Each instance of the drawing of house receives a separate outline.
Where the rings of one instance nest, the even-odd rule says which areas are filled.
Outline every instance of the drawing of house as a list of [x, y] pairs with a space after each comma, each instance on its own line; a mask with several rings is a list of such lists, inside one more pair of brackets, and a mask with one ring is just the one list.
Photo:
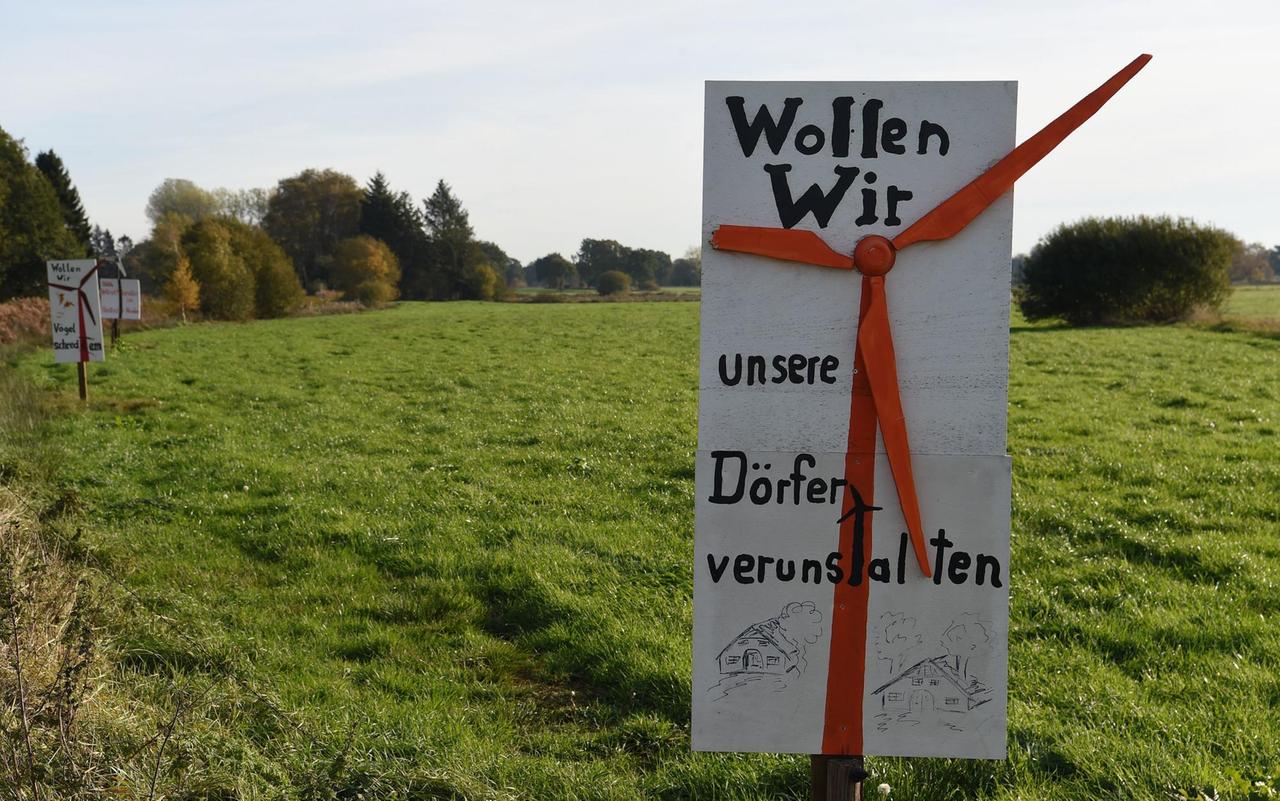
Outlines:
[[953, 655], [943, 655], [915, 663], [874, 691], [872, 695], [880, 695], [882, 707], [885, 711], [912, 712], [935, 710], [941, 712], [966, 712], [990, 700], [990, 690], [977, 679], [965, 676], [960, 667], [960, 657]]
[[721, 674], [751, 673], [770, 674], [784, 674], [797, 668], [798, 647], [788, 640], [776, 618], [750, 625], [734, 639], [717, 655]]

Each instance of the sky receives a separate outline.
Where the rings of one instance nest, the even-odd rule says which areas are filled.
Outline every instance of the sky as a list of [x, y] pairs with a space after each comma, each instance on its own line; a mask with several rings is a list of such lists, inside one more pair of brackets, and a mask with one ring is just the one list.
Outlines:
[[444, 178], [467, 206], [476, 233], [525, 263], [552, 251], [571, 256], [584, 236], [679, 254], [699, 244], [704, 80], [1017, 80], [1019, 142], [1144, 51], [1156, 57], [1115, 99], [1016, 185], [1014, 251], [1025, 252], [1057, 225], [1089, 215], [1179, 214], [1228, 229], [1247, 241], [1280, 245], [1280, 2], [949, 2], [926, 0], [887, 2], [643, 2], [267, 2], [101, 2], [0, 0], [0, 127], [24, 142], [32, 154], [52, 148], [65, 160], [92, 222], [140, 241], [149, 233], [144, 208], [150, 192], [165, 178], [187, 178], [207, 188], [267, 187], [308, 167], [338, 169], [364, 183], [376, 171], [419, 200]]

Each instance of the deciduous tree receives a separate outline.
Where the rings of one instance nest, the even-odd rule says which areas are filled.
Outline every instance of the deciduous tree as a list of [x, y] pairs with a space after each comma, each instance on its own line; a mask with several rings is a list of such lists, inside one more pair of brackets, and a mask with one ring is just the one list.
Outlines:
[[226, 224], [215, 219], [197, 221], [184, 235], [181, 244], [182, 253], [190, 260], [192, 274], [200, 287], [200, 308], [210, 318], [228, 320], [247, 320], [254, 316], [256, 289], [254, 277], [244, 260], [232, 247], [232, 236]]
[[357, 234], [360, 222], [360, 204], [363, 194], [353, 178], [333, 170], [308, 169], [295, 176], [281, 180], [271, 197], [263, 223], [264, 228], [292, 259], [304, 285], [310, 289], [321, 283], [327, 284], [337, 242]]
[[235, 190], [220, 188], [211, 191], [218, 205], [218, 214], [252, 226], [261, 225], [268, 209], [271, 192], [263, 188], [254, 188]]
[[495, 243], [487, 241], [479, 241], [477, 245], [487, 263], [491, 265], [505, 286], [519, 286], [524, 284], [524, 272], [523, 265], [516, 259], [510, 256], [499, 246]]
[[283, 317], [302, 303], [304, 292], [293, 266], [287, 255], [260, 227], [227, 218], [222, 221], [229, 233], [232, 251], [242, 259], [254, 278], [254, 306], [255, 316], [261, 318]]
[[179, 255], [176, 265], [164, 287], [165, 296], [176, 306], [180, 313], [183, 322], [187, 322], [187, 313], [198, 310], [200, 302], [199, 286], [192, 274], [190, 262], [184, 255]]
[[698, 286], [701, 282], [701, 266], [700, 262], [701, 256], [700, 249], [695, 247], [688, 250], [684, 256], [673, 261], [669, 277], [669, 284], [673, 286]]
[[1276, 274], [1271, 263], [1269, 249], [1259, 243], [1245, 244], [1241, 243], [1233, 256], [1229, 271], [1230, 281], [1237, 283], [1249, 283], [1254, 284], [1271, 282], [1275, 280]]
[[193, 223], [191, 219], [173, 212], [164, 215], [154, 226], [150, 238], [138, 244], [123, 260], [124, 266], [130, 276], [140, 280], [144, 291], [156, 292], [162, 289], [175, 269], [181, 252], [181, 239]]
[[576, 260], [578, 274], [585, 283], [595, 286], [599, 276], [608, 271], [620, 271], [628, 274], [635, 284], [648, 288], [669, 279], [673, 263], [669, 255], [660, 251], [627, 247], [613, 240], [588, 239], [582, 240]]
[[613, 240], [603, 240], [584, 238], [581, 243], [575, 261], [578, 275], [587, 286], [595, 286], [599, 276], [608, 271], [625, 271], [625, 247]]
[[541, 283], [551, 288], [562, 289], [573, 281], [577, 276], [575, 265], [558, 253], [552, 253], [538, 259], [531, 263], [535, 271], [536, 279]]
[[218, 214], [221, 210], [218, 199], [215, 194], [203, 189], [190, 180], [170, 178], [164, 180], [150, 195], [145, 212], [154, 225], [167, 215], [176, 213], [194, 221], [198, 221]]

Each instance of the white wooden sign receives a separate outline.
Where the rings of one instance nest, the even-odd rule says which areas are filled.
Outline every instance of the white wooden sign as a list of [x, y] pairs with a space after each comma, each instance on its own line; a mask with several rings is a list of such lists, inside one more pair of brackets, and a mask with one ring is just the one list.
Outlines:
[[96, 261], [92, 259], [47, 261], [47, 280], [49, 292], [53, 349], [56, 362], [104, 361], [102, 330], [102, 314]]
[[121, 315], [120, 319], [131, 320], [142, 320], [142, 296], [139, 279], [120, 279]]
[[102, 313], [104, 319], [141, 320], [141, 298], [140, 281], [132, 279], [101, 278], [100, 283]]
[[[860, 274], [704, 247], [694, 594], [693, 745], [698, 750], [1001, 758], [1005, 756], [1011, 463], [1005, 454], [1012, 197], [1009, 193], [953, 238], [905, 249], [883, 280], [931, 578], [926, 579], [911, 544], [881, 437], [859, 452], [850, 442], [868, 431], [866, 375], [855, 381], [854, 358], [862, 296]], [[706, 244], [720, 225], [811, 230], [846, 255], [865, 234], [895, 235], [1007, 154], [1014, 145], [1016, 85], [1002, 82], [882, 83], [709, 82], [706, 87], [703, 236]]]

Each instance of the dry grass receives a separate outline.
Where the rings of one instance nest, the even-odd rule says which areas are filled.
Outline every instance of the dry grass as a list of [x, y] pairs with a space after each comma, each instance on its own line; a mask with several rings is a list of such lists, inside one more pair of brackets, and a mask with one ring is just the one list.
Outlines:
[[40, 297], [26, 297], [0, 303], [0, 346], [7, 346], [33, 342], [47, 335], [50, 330], [50, 316], [48, 299]]
[[104, 397], [86, 406], [35, 387], [0, 362], [0, 801], [117, 798], [121, 799], [278, 797], [283, 792], [259, 793], [261, 787], [290, 788], [296, 797], [331, 798], [351, 785], [370, 786], [362, 754], [351, 752], [353, 729], [348, 725], [304, 728], [296, 718], [246, 678], [246, 655], [197, 639], [134, 592], [119, 573], [125, 567], [108, 564], [80, 539], [87, 514], [78, 492], [58, 478], [58, 461], [66, 456], [38, 433], [53, 416], [73, 416], [89, 411], [129, 416], [152, 402]]
[[40, 785], [55, 784], [62, 791], [103, 785], [93, 779], [93, 746], [80, 738], [76, 718], [85, 699], [95, 654], [94, 628], [88, 620], [93, 603], [89, 586], [78, 567], [42, 533], [29, 505], [8, 488], [0, 491], [0, 724], [4, 737], [0, 749], [0, 771], [19, 792], [40, 798]]

